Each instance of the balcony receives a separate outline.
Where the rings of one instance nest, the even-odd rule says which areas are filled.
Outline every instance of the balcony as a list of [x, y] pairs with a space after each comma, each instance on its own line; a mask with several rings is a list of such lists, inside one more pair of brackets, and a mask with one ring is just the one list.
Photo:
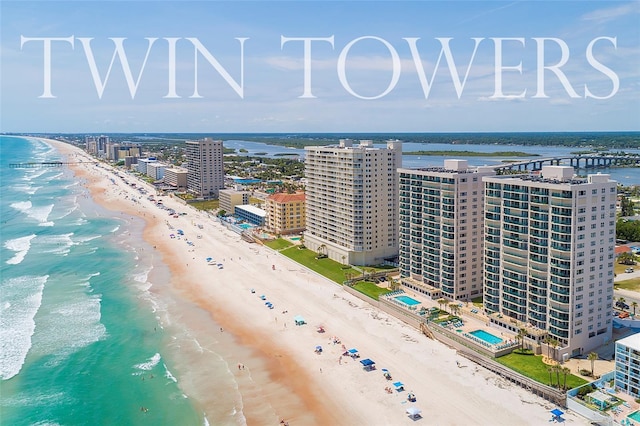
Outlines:
[[[564, 305], [566, 304], [561, 304], [551, 301], [549, 306], [550, 310], [549, 309], [550, 315], [555, 315], [555, 318], [563, 320], [569, 320], [569, 306]], [[564, 315], [566, 316], [561, 316]]]
[[[570, 291], [568, 287], [563, 287], [556, 285], [552, 284], [550, 287], [551, 292], [554, 293], [561, 295], [569, 295], [570, 293]], [[564, 302], [562, 303], [566, 303], [568, 302]]]
[[555, 224], [563, 225], [567, 226], [571, 226], [572, 222], [571, 218], [567, 218], [555, 216], [553, 216], [552, 219], [552, 223]]

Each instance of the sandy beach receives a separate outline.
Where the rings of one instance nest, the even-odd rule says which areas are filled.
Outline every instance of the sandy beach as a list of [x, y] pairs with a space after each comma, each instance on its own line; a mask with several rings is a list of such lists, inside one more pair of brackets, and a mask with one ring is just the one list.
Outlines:
[[[142, 218], [146, 223], [143, 238], [161, 257], [170, 270], [172, 288], [183, 301], [206, 311], [220, 328], [206, 329], [204, 322], [198, 333], [223, 335], [228, 349], [224, 356], [242, 394], [242, 411], [248, 425], [278, 425], [283, 418], [291, 425], [391, 425], [414, 424], [405, 411], [409, 407], [421, 408], [423, 417], [418, 423], [433, 425], [481, 425], [548, 424], [551, 417], [549, 411], [556, 407], [459, 356], [451, 349], [343, 291], [339, 286], [266, 247], [245, 242], [214, 219], [167, 196], [162, 197], [163, 204], [187, 215], [172, 217], [118, 177], [110, 166], [96, 162], [83, 151], [65, 143], [47, 140], [70, 161], [93, 161], [71, 165], [72, 169], [88, 188], [96, 202], [113, 211]], [[211, 378], [188, 359], [175, 359], [175, 372], [184, 393], [195, 399], [206, 413], [220, 402]], [[378, 368], [373, 371], [364, 371], [359, 361], [343, 356], [344, 348], [357, 348], [362, 357], [374, 360]], [[405, 391], [389, 393], [384, 389], [396, 381], [404, 382]], [[584, 418], [568, 413], [565, 417], [567, 424], [588, 424]], [[294, 324], [295, 315], [302, 315], [308, 324], [300, 326]], [[207, 264], [208, 256], [223, 264], [223, 269]], [[392, 382], [384, 379], [381, 368], [387, 368], [393, 376]], [[275, 308], [269, 309], [259, 295], [265, 295]], [[416, 403], [407, 402], [408, 391], [416, 394]], [[318, 344], [324, 349], [320, 355], [313, 351]], [[318, 325], [324, 326], [325, 333], [318, 333]], [[342, 343], [333, 343], [334, 335]], [[179, 228], [185, 236], [176, 235]]]

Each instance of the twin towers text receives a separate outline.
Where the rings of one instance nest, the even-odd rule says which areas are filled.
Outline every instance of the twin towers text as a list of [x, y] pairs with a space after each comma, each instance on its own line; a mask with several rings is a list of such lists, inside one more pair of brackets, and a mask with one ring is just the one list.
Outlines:
[[[492, 99], [535, 98], [550, 98], [544, 87], [553, 79], [561, 84], [563, 97], [577, 98], [608, 99], [616, 95], [621, 82], [615, 71], [599, 59], [609, 57], [617, 48], [617, 37], [602, 36], [591, 39], [586, 45], [571, 49], [563, 39], [551, 37], [510, 37], [472, 38], [461, 41], [467, 45], [467, 52], [455, 53], [451, 43], [453, 39], [438, 37], [428, 41], [432, 48], [427, 56], [424, 45], [418, 46], [420, 38], [414, 37], [401, 38], [392, 42], [377, 36], [362, 36], [351, 40], [342, 46], [337, 46], [333, 35], [326, 37], [288, 37], [280, 35], [280, 51], [297, 54], [290, 57], [299, 63], [299, 80], [292, 83], [296, 89], [303, 82], [298, 98], [315, 99], [313, 82], [314, 50], [322, 49], [337, 53], [333, 55], [337, 80], [344, 91], [351, 96], [365, 100], [381, 99], [391, 93], [398, 83], [403, 72], [415, 74], [417, 93], [428, 100], [438, 73], [447, 74], [458, 98], [462, 97], [480, 48], [491, 53], [493, 81], [485, 96]], [[20, 50], [33, 49], [43, 57], [43, 91], [39, 98], [55, 98], [64, 94], [54, 94], [53, 83], [57, 74], [52, 65], [53, 52], [69, 49], [73, 53], [80, 44], [87, 66], [87, 71], [95, 87], [97, 98], [102, 99], [117, 58], [132, 100], [135, 98], [152, 50], [161, 48], [166, 61], [161, 68], [163, 75], [159, 96], [163, 98], [202, 98], [198, 84], [198, 61], [214, 70], [240, 99], [244, 99], [250, 89], [245, 87], [245, 52], [250, 51], [251, 39], [238, 37], [232, 40], [237, 50], [237, 62], [222, 64], [210, 48], [194, 37], [146, 37], [146, 52], [141, 66], [135, 72], [130, 68], [124, 37], [112, 37], [106, 38], [113, 47], [108, 68], [99, 70], [92, 45], [92, 37], [29, 37], [21, 35]], [[364, 94], [357, 90], [347, 74], [349, 63], [354, 57], [352, 49], [363, 43], [374, 44], [383, 52], [385, 82], [379, 87], [374, 87], [375, 93]], [[577, 56], [587, 63], [595, 81], [571, 81], [564, 69]], [[193, 54], [193, 69], [188, 77], [180, 74], [176, 58], [181, 49]], [[508, 79], [526, 73], [535, 74], [535, 84], [520, 83], [523, 87], [514, 88], [514, 84], [505, 84]], [[193, 89], [189, 94], [178, 92], [178, 77], [192, 79]], [[410, 60], [402, 60], [397, 48], [400, 44], [410, 52]], [[136, 55], [135, 62], [140, 62], [140, 55]], [[101, 62], [105, 62], [103, 56], [98, 56]], [[526, 63], [525, 52], [530, 59]]]

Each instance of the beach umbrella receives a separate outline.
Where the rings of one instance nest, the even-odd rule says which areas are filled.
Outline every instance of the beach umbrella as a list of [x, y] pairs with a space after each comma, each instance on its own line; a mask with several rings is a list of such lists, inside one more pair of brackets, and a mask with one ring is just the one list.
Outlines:
[[209, 257], [205, 259], [207, 260], [205, 261], [210, 262], [212, 259], [212, 257]]
[[416, 407], [408, 407], [406, 410], [407, 413], [412, 416], [416, 416], [420, 414], [421, 412], [421, 410]]
[[551, 413], [552, 414], [555, 416], [559, 416], [558, 417], [564, 414], [564, 412], [556, 408], [557, 409], [552, 410]]

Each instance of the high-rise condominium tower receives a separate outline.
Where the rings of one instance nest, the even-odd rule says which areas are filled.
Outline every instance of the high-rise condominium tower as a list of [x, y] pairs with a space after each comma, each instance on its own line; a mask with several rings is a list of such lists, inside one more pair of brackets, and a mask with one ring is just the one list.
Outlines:
[[219, 190], [224, 188], [223, 144], [221, 140], [214, 140], [210, 138], [200, 140], [186, 141], [186, 152], [188, 176], [187, 177], [187, 186], [189, 191], [199, 196], [207, 198], [217, 198]]
[[492, 323], [509, 328], [515, 322], [539, 330], [545, 330], [549, 337], [557, 341], [557, 357], [570, 357], [589, 352], [612, 338], [612, 311], [615, 228], [616, 183], [605, 174], [590, 175], [586, 178], [575, 178], [573, 166], [546, 166], [539, 175], [485, 177], [484, 213], [485, 217], [484, 303], [487, 313], [493, 314]]
[[306, 230], [304, 234], [304, 242], [307, 247], [341, 263], [360, 265], [372, 265], [381, 263], [384, 259], [397, 256], [398, 248], [398, 209], [398, 186], [397, 169], [401, 164], [402, 144], [398, 141], [389, 141], [385, 148], [374, 147], [372, 141], [362, 141], [354, 146], [351, 140], [341, 140], [339, 146], [315, 146], [306, 148], [305, 171], [306, 183]]
[[468, 300], [482, 296], [483, 209], [483, 176], [495, 175], [495, 171], [488, 167], [469, 168], [467, 160], [445, 160], [444, 167], [435, 167], [420, 169], [399, 169], [400, 186], [399, 225], [399, 263], [403, 285], [434, 298], [446, 297], [451, 300]]

